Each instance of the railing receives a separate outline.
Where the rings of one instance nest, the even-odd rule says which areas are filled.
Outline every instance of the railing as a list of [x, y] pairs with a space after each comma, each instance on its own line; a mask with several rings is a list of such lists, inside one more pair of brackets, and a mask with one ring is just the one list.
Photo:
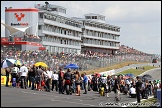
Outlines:
[[1, 40], [1, 42], [21, 42], [25, 41], [30, 42], [41, 42], [41, 39], [35, 38], [25, 37], [27, 38], [17, 37], [12, 37], [6, 38], [8, 37], [2, 37]]
[[[151, 63], [153, 58], [152, 56], [142, 55], [135, 55], [129, 54], [117, 55], [106, 57], [91, 57], [87, 55], [85, 56], [81, 55], [69, 54], [66, 55], [65, 53], [64, 55], [53, 53], [50, 54], [46, 51], [41, 51], [36, 54], [34, 54], [34, 51], [29, 53], [29, 52], [22, 51], [20, 54], [16, 54], [14, 51], [11, 56], [6, 56], [6, 54], [9, 52], [5, 51], [1, 55], [1, 59], [5, 59], [7, 57], [7, 58], [11, 58], [15, 59], [15, 55], [18, 59], [20, 59], [27, 62], [27, 63], [31, 64], [34, 62], [42, 61], [46, 63], [49, 67], [51, 67], [55, 70], [57, 70], [60, 66], [64, 66], [70, 63], [74, 63], [78, 65], [79, 66], [79, 70], [89, 70], [93, 69], [95, 71], [96, 68], [99, 68], [111, 66], [115, 64], [121, 63], [129, 61], [147, 62]], [[118, 72], [125, 70], [125, 69], [135, 67], [132, 65], [128, 66], [121, 68], [123, 69], [117, 70], [115, 71]], [[142, 66], [142, 64], [139, 65], [140, 66]], [[138, 67], [138, 64], [136, 66]], [[162, 60], [157, 60], [160, 61]], [[143, 65], [145, 65], [144, 63]]]

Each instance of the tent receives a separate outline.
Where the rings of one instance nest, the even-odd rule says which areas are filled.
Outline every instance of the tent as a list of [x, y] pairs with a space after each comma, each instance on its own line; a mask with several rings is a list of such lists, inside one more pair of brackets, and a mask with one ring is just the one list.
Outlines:
[[[28, 26], [28, 27], [24, 27], [24, 28], [16, 28], [8, 25], [1, 22], [2, 25], [4, 25], [10, 32], [11, 35], [17, 32], [20, 31], [24, 33], [28, 28], [31, 27], [31, 26]], [[32, 25], [32, 26], [34, 26]]]
[[127, 76], [123, 76], [124, 79], [129, 79], [131, 77]]
[[69, 64], [64, 67], [66, 69], [70, 68], [71, 69], [80, 69], [78, 68], [80, 67], [75, 64]]
[[125, 76], [134, 77], [134, 74], [128, 73], [130, 74], [126, 74]]

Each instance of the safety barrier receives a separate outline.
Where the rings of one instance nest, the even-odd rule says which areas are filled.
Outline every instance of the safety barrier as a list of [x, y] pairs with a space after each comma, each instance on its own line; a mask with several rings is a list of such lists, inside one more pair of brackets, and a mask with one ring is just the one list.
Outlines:
[[[1, 85], [6, 85], [6, 76], [1, 76]], [[9, 80], [8, 85], [9, 85], [13, 84], [9, 82], [11, 81], [11, 76], [9, 76]], [[29, 85], [29, 80], [28, 83]]]
[[[1, 76], [1, 85], [6, 85], [6, 76]], [[9, 80], [8, 85], [11, 85], [10, 80], [11, 82], [11, 77], [9, 75]]]

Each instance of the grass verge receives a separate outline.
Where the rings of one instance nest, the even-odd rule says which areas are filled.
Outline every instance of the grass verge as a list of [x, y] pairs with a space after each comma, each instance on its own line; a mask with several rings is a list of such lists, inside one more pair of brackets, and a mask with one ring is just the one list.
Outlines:
[[123, 67], [126, 66], [133, 64], [142, 64], [147, 62], [122, 62], [124, 63], [120, 63], [115, 65], [109, 66], [102, 68], [98, 68], [90, 70], [82, 71], [80, 71], [81, 74], [85, 72], [86, 72], [87, 75], [96, 73], [97, 72], [98, 73], [111, 70], [114, 69], [118, 69]]
[[135, 75], [136, 76], [137, 76], [148, 70], [155, 68], [156, 68], [158, 67], [148, 66], [144, 66], [144, 69], [129, 69], [122, 72], [116, 74], [116, 75], [121, 74], [125, 74], [123, 75], [128, 74], [130, 73]]

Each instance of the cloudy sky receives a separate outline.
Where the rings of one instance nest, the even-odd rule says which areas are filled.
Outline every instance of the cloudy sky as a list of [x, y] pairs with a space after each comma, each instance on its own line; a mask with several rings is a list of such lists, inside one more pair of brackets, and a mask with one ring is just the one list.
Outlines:
[[[93, 13], [94, 13], [106, 16], [106, 23], [113, 25], [115, 25], [121, 27], [120, 37], [119, 39], [121, 43], [119, 44], [129, 46], [141, 51], [152, 54], [160, 54], [161, 56], [161, 1], [49, 1], [50, 4], [58, 5], [66, 8], [67, 10], [67, 16], [72, 17], [79, 17], [83, 18], [84, 14]], [[5, 22], [5, 7], [22, 8], [29, 8], [34, 7], [34, 4], [44, 4], [44, 2], [42, 1], [1, 1], [1, 22]], [[5, 36], [4, 35], [4, 28], [1, 24], [2, 29], [1, 30], [1, 37]]]

